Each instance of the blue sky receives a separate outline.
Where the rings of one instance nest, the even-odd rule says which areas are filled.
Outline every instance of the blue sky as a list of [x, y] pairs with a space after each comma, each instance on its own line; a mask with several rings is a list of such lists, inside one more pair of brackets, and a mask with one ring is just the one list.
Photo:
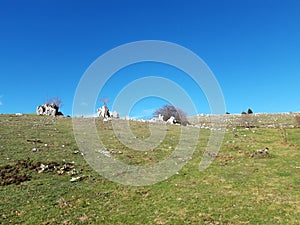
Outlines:
[[[240, 113], [250, 108], [255, 112], [281, 112], [300, 111], [299, 99], [300, 67], [300, 0], [217, 0], [171, 1], [162, 0], [140, 1], [103, 0], [93, 1], [49, 0], [29, 1], [2, 0], [0, 4], [0, 113], [34, 113], [37, 105], [44, 103], [47, 98], [60, 97], [63, 102], [62, 112], [71, 116], [74, 95], [79, 81], [89, 66], [100, 56], [111, 49], [126, 43], [143, 40], [161, 40], [175, 43], [188, 48], [204, 60], [216, 77], [224, 94], [227, 112]], [[115, 98], [122, 88], [134, 80], [146, 76], [161, 76], [176, 82], [190, 94], [197, 108], [197, 113], [210, 113], [209, 107], [204, 95], [193, 83], [190, 79], [179, 71], [166, 65], [146, 63], [123, 69], [114, 75], [99, 94], [99, 99], [105, 95], [109, 100], [109, 107], [112, 107]], [[134, 106], [130, 115], [136, 117], [149, 116], [152, 110], [166, 103], [160, 98], [145, 98]], [[122, 108], [116, 110], [122, 113]]]

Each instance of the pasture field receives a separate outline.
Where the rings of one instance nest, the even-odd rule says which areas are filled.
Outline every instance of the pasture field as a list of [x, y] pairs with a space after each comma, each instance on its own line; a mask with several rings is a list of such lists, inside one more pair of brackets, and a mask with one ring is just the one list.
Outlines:
[[[205, 150], [210, 133], [210, 129], [200, 129], [198, 142], [192, 157], [182, 169], [168, 179], [150, 186], [127, 186], [113, 182], [101, 176], [86, 162], [75, 141], [72, 125], [72, 118], [56, 117], [57, 118], [31, 115], [0, 115], [0, 224], [195, 224], [300, 224], [300, 129], [295, 127], [282, 129], [276, 128], [260, 128], [228, 127], [220, 151], [210, 167], [203, 171], [199, 171], [199, 163]], [[148, 152], [134, 151], [123, 146], [117, 138], [110, 121], [104, 122], [97, 119], [96, 123], [100, 136], [111, 155], [129, 164], [147, 166], [159, 162], [170, 155], [177, 145], [181, 127], [173, 125], [166, 125], [166, 136], [157, 147]], [[145, 123], [130, 121], [132, 131], [139, 140], [150, 136], [149, 126]], [[269, 155], [253, 155], [257, 149], [269, 148]], [[187, 127], [191, 133], [200, 128]]]

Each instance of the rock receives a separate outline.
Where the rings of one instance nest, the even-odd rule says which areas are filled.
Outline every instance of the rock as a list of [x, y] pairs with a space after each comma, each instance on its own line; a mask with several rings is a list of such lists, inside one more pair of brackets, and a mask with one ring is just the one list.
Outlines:
[[256, 152], [255, 152], [251, 154], [250, 155], [251, 158], [256, 157], [256, 158], [263, 157], [268, 157], [270, 156], [269, 152], [269, 148], [267, 147], [264, 149], [257, 150]]
[[155, 117], [149, 120], [149, 122], [158, 123], [164, 123], [164, 118], [163, 120], [164, 116], [160, 114], [159, 113], [158, 117]]
[[173, 116], [171, 116], [166, 122], [170, 124], [174, 124], [175, 122], [175, 117]]
[[78, 175], [80, 172], [75, 169], [72, 169], [71, 171], [71, 175]]
[[115, 110], [112, 114], [112, 117], [115, 118], [119, 118], [119, 113], [116, 111]]
[[109, 153], [114, 154], [123, 154], [123, 152], [121, 151], [117, 151], [113, 150]]
[[31, 142], [32, 144], [41, 143], [42, 143], [42, 141], [38, 139], [27, 139], [27, 142]]
[[38, 152], [40, 150], [38, 148], [34, 148], [33, 147], [32, 152]]
[[42, 115], [53, 116], [63, 115], [62, 113], [58, 111], [59, 109], [59, 107], [55, 104], [45, 104], [37, 106], [36, 110], [36, 114], [38, 115]]
[[83, 177], [77, 176], [79, 177], [72, 177], [70, 180], [70, 182], [77, 182], [83, 179], [81, 178]]
[[41, 164], [39, 170], [38, 168], [38, 173], [41, 173], [47, 170], [48, 170], [49, 166], [47, 165]]
[[108, 118], [110, 117], [110, 113], [108, 107], [105, 105], [101, 106], [103, 107], [97, 109], [98, 118], [99, 117], [100, 117], [104, 119], [104, 118]]

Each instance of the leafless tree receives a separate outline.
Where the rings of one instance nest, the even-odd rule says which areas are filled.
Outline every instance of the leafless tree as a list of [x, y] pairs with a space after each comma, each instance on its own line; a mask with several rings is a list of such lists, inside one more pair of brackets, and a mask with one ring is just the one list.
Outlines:
[[107, 97], [105, 96], [103, 97], [99, 100], [102, 104], [103, 102], [103, 105], [107, 106], [107, 105], [109, 101]]
[[54, 98], [47, 98], [45, 102], [47, 104], [52, 104], [56, 106], [57, 108], [61, 108], [63, 104], [62, 100], [60, 98], [56, 97]]
[[172, 116], [175, 118], [176, 122], [181, 124], [183, 125], [187, 125], [188, 123], [187, 117], [187, 113], [183, 111], [183, 110], [172, 105], [164, 105], [164, 106], [158, 109], [154, 112], [154, 115], [157, 116], [160, 114], [164, 116], [163, 118], [165, 122], [166, 121]]

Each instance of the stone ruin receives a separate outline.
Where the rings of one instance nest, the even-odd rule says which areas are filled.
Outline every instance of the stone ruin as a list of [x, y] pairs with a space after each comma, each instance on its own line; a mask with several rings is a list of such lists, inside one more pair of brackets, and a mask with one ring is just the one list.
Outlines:
[[55, 116], [61, 115], [64, 115], [60, 112], [59, 111], [59, 107], [55, 104], [49, 104], [45, 103], [45, 104], [37, 106], [36, 111], [37, 115]]

